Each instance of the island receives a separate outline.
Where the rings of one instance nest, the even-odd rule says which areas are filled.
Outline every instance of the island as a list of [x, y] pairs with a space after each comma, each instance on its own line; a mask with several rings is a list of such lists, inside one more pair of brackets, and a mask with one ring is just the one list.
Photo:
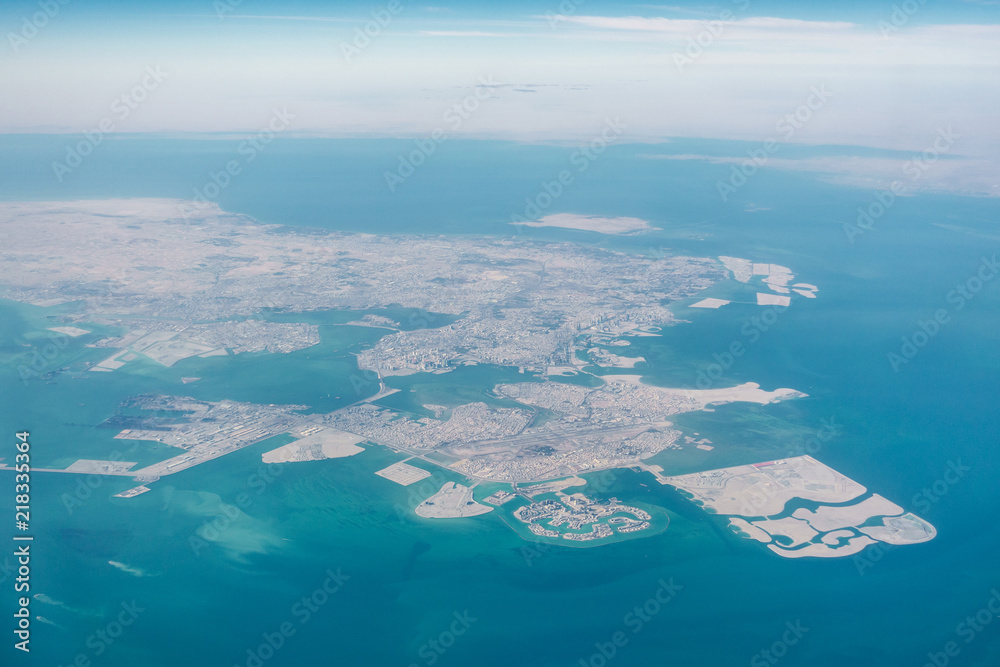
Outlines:
[[446, 482], [438, 492], [417, 506], [414, 512], [418, 515], [427, 518], [454, 518], [475, 516], [493, 511], [493, 507], [485, 506], [474, 501], [472, 488], [451, 482]]
[[593, 501], [582, 493], [567, 494], [557, 491], [554, 498], [536, 501], [517, 509], [513, 514], [517, 519], [527, 525], [532, 534], [542, 537], [557, 538], [578, 542], [589, 542], [603, 540], [617, 533], [622, 534], [638, 533], [650, 529], [652, 516], [643, 509], [622, 504], [615, 497], [605, 501]]
[[[931, 540], [937, 533], [932, 525], [878, 494], [869, 494], [865, 487], [809, 456], [792, 458], [671, 477], [658, 476], [661, 483], [671, 485], [708, 512], [728, 516], [729, 525], [736, 534], [766, 544], [771, 551], [785, 558], [817, 557], [824, 558], [849, 556], [878, 541], [895, 545], [914, 544]], [[818, 506], [813, 510], [800, 507], [786, 514], [785, 508], [793, 500], [812, 501]]]

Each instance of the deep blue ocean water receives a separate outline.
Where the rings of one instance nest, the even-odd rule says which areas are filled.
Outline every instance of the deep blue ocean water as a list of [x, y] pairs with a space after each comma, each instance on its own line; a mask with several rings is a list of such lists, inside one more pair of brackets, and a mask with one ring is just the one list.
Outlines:
[[[827, 183], [808, 173], [763, 169], [727, 201], [720, 200], [715, 182], [729, 177], [729, 166], [642, 157], [662, 153], [742, 154], [749, 144], [679, 140], [670, 144], [613, 146], [544, 211], [642, 217], [663, 231], [632, 237], [512, 227], [508, 224], [570, 161], [573, 147], [449, 141], [393, 193], [383, 180], [410, 140], [279, 140], [269, 147], [217, 196], [221, 207], [264, 222], [382, 233], [485, 234], [572, 241], [634, 252], [743, 257], [790, 266], [799, 280], [820, 286], [818, 300], [800, 299], [764, 326], [757, 306], [734, 304], [716, 311], [675, 308], [684, 324], [665, 329], [661, 338], [636, 338], [626, 352], [649, 360], [637, 369], [655, 384], [693, 387], [735, 340], [747, 349], [714, 382], [720, 386], [748, 381], [805, 391], [809, 398], [763, 407], [735, 404], [677, 419], [683, 429], [710, 438], [717, 448], [659, 461], [671, 472], [720, 467], [799, 453], [825, 422], [838, 425], [838, 435], [820, 443], [813, 456], [934, 524], [939, 536], [927, 544], [863, 552], [862, 558], [785, 560], [739, 537], [646, 475], [618, 470], [606, 493], [670, 511], [671, 527], [660, 535], [590, 549], [542, 548], [520, 539], [495, 512], [469, 521], [435, 522], [412, 515], [416, 493], [371, 474], [399, 457], [375, 446], [352, 458], [268, 469], [259, 462], [264, 443], [161, 480], [135, 500], [110, 498], [133, 482], [108, 478], [88, 494], [76, 475], [34, 475], [32, 588], [34, 613], [33, 664], [70, 665], [79, 654], [94, 665], [254, 665], [254, 652], [264, 665], [603, 665], [756, 665], [795, 623], [808, 629], [780, 660], [787, 665], [922, 665], [955, 641], [949, 664], [980, 667], [1000, 665], [1000, 616], [972, 632], [963, 620], [984, 608], [1000, 582], [997, 377], [1000, 370], [1000, 281], [989, 280], [959, 309], [949, 295], [997, 251], [999, 201], [930, 194], [901, 199], [866, 233], [849, 243], [842, 226], [873, 200], [874, 191]], [[39, 333], [58, 311], [1, 302], [0, 307], [0, 435], [30, 429], [37, 465], [63, 466], [76, 458], [103, 458], [121, 444], [97, 426], [128, 395], [150, 391], [181, 392], [203, 398], [310, 404], [326, 411], [353, 400], [351, 352], [373, 342], [378, 330], [324, 324], [322, 345], [288, 355], [245, 355], [219, 360], [188, 360], [169, 370], [139, 363], [99, 377], [20, 381], [17, 362], [48, 339]], [[239, 140], [109, 139], [60, 183], [50, 169], [72, 137], [0, 137], [0, 199], [11, 201], [122, 197], [190, 197], [236, 156]], [[483, 367], [428, 385], [418, 376], [398, 380], [421, 393], [416, 403], [468, 398], [507, 372]], [[886, 358], [941, 308], [950, 319], [897, 373]], [[342, 586], [312, 612], [300, 600], [321, 589], [331, 569]], [[76, 340], [52, 364], [78, 367], [95, 352]], [[118, 637], [100, 638], [133, 599], [142, 610]], [[7, 619], [14, 610], [13, 574], [0, 567], [0, 608]], [[213, 521], [223, 528], [211, 543], [191, 542], [200, 526]], [[668, 604], [652, 603], [663, 580], [681, 587]], [[1, 508], [10, 513], [13, 478], [0, 475]], [[19, 664], [5, 626], [4, 664]], [[738, 288], [725, 282], [704, 294], [725, 297]], [[225, 521], [226, 506], [247, 500], [236, 519]], [[142, 447], [131, 453], [149, 461], [166, 455]], [[961, 464], [963, 476], [946, 484], [948, 466]], [[838, 147], [796, 151], [838, 155]], [[202, 381], [182, 386], [181, 376], [203, 376]], [[282, 644], [270, 657], [265, 637]], [[276, 641], [283, 623], [295, 633]]]

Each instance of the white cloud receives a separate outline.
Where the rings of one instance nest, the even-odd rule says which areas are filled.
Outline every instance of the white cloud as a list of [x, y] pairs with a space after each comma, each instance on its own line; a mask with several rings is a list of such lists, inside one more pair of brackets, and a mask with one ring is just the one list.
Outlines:
[[[444, 125], [455, 136], [569, 143], [590, 140], [608, 118], [621, 117], [628, 126], [622, 142], [661, 142], [672, 136], [760, 141], [776, 135], [776, 122], [805, 103], [812, 86], [825, 85], [835, 94], [794, 136], [794, 142], [920, 150], [939, 127], [953, 126], [966, 139], [960, 150], [971, 158], [993, 160], [1000, 154], [1000, 124], [995, 123], [1000, 97], [1000, 25], [925, 25], [901, 28], [884, 39], [875, 24], [744, 16], [732, 21], [690, 66], [679, 72], [672, 57], [705, 28], [706, 20], [629, 17], [569, 16], [552, 26], [547, 16], [517, 21], [431, 20], [424, 12], [419, 19], [402, 13], [358, 58], [346, 63], [339, 44], [354, 39], [356, 22], [339, 25], [322, 17], [298, 17], [270, 26], [259, 20], [212, 22], [196, 35], [190, 31], [108, 34], [98, 46], [90, 35], [56, 40], [58, 24], [19, 54], [0, 52], [0, 132], [81, 132], [95, 128], [110, 112], [113, 100], [135, 86], [147, 65], [162, 65], [170, 78], [116, 127], [123, 132], [237, 132], [258, 130], [276, 108], [286, 107], [298, 117], [289, 132], [311, 136], [424, 136]], [[526, 96], [503, 86], [453, 132], [442, 116], [473, 89], [483, 75], [500, 83], [529, 82], [534, 93]]]
[[[704, 29], [709, 21], [715, 20], [735, 29], [790, 30], [796, 33], [824, 31], [840, 31], [855, 27], [855, 24], [847, 22], [822, 22], [770, 17], [751, 17], [732, 20], [722, 20], [720, 13], [720, 18], [705, 20], [667, 18], [579, 16], [564, 16], [563, 20], [572, 23], [594, 28], [617, 30], [669, 33], [684, 35], [696, 33]], [[732, 17], [732, 13], [724, 15]]]

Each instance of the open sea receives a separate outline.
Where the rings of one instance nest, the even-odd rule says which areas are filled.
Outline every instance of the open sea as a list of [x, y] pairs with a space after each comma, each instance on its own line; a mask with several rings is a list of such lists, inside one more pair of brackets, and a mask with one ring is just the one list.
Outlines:
[[[735, 303], [718, 310], [674, 308], [682, 323], [617, 351], [648, 360], [636, 368], [653, 384], [694, 388], [704, 376], [716, 387], [746, 382], [802, 390], [810, 397], [767, 406], [733, 404], [677, 418], [680, 429], [712, 440], [716, 449], [658, 456], [668, 473], [690, 472], [807, 453], [934, 524], [939, 535], [926, 544], [864, 550], [857, 558], [788, 560], [736, 535], [647, 474], [617, 470], [597, 495], [666, 509], [671, 524], [660, 534], [589, 549], [527, 542], [505, 524], [502, 509], [473, 519], [437, 521], [418, 518], [411, 509], [454, 474], [438, 472], [435, 485], [401, 487], [372, 473], [403, 457], [373, 445], [350, 459], [266, 466], [259, 455], [288, 439], [277, 438], [163, 479], [134, 500], [110, 497], [136, 484], [132, 480], [36, 472], [32, 482], [32, 662], [39, 665], [268, 667], [278, 665], [497, 667], [808, 665], [922, 666], [942, 657], [959, 667], [1000, 665], [1000, 615], [968, 625], [1000, 587], [1000, 442], [1000, 279], [970, 281], [1000, 247], [1000, 200], [929, 194], [901, 198], [851, 244], [842, 228], [874, 201], [875, 190], [828, 183], [814, 174], [763, 168], [725, 202], [715, 186], [730, 175], [730, 165], [649, 158], [651, 154], [743, 155], [750, 143], [691, 140], [611, 147], [541, 212], [642, 217], [661, 230], [629, 238], [508, 224], [570, 161], [574, 147], [457, 140], [447, 142], [392, 193], [383, 177], [413, 145], [412, 140], [280, 139], [269, 146], [215, 198], [222, 208], [269, 223], [388, 234], [471, 234], [569, 241], [646, 254], [728, 255], [789, 266], [798, 280], [819, 286], [816, 300], [799, 299], [766, 323], [758, 306]], [[135, 361], [115, 373], [81, 375], [78, 371], [103, 353], [83, 346], [98, 334], [66, 341], [51, 353], [45, 370], [70, 369], [46, 378], [22, 380], [19, 368], [52, 341], [45, 331], [64, 310], [0, 301], [0, 437], [8, 442], [0, 456], [12, 459], [15, 431], [30, 430], [34, 467], [64, 467], [78, 458], [108, 458], [116, 452], [143, 464], [171, 456], [167, 446], [113, 440], [114, 429], [97, 428], [127, 397], [142, 393], [180, 393], [201, 399], [306, 404], [326, 412], [378, 391], [377, 384], [359, 382], [353, 354], [374, 343], [385, 330], [339, 325], [357, 314], [309, 314], [293, 320], [320, 323], [322, 344], [295, 353], [186, 360], [171, 368]], [[109, 138], [59, 183], [51, 166], [79, 136], [0, 136], [0, 201], [150, 197], [191, 198], [238, 152], [239, 139]], [[524, 378], [508, 368], [466, 367], [449, 375], [390, 378], [403, 391], [384, 402], [401, 409], [480, 400], [492, 383]], [[3, 665], [27, 664], [13, 646], [13, 474], [0, 474], [4, 545], [0, 558]], [[895, 370], [887, 359], [942, 308], [949, 319]], [[700, 296], [750, 295], [744, 287], [725, 281]], [[786, 157], [843, 154], [839, 148], [788, 148]], [[747, 351], [731, 360], [724, 355], [736, 341]], [[825, 423], [836, 425], [834, 437], [817, 438]], [[655, 598], [666, 584], [674, 592], [665, 604]], [[968, 285], [970, 297], [955, 298], [957, 285]]]

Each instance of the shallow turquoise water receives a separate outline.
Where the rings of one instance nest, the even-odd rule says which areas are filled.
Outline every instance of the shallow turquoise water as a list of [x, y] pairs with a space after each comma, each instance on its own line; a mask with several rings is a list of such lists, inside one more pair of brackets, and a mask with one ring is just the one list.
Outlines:
[[[268, 470], [259, 462], [264, 443], [162, 480], [131, 501], [109, 497], [133, 483], [108, 479], [69, 512], [64, 498], [82, 495], [76, 475], [35, 475], [33, 589], [61, 604], [35, 600], [32, 611], [55, 624], [34, 623], [37, 664], [67, 665], [81, 652], [96, 665], [239, 665], [286, 621], [295, 631], [265, 665], [538, 665], [600, 664], [594, 656], [621, 629], [627, 638], [609, 665], [744, 665], [781, 638], [788, 621], [810, 628], [784, 659], [794, 665], [921, 665], [952, 640], [960, 645], [956, 665], [994, 666], [1000, 653], [1000, 618], [966, 641], [956, 626], [984, 606], [1000, 583], [996, 435], [1000, 288], [990, 281], [897, 374], [885, 357], [938, 308], [949, 308], [947, 294], [997, 248], [997, 218], [996, 201], [925, 195], [900, 201], [873, 230], [850, 245], [841, 228], [873, 194], [785, 172], [762, 171], [728, 203], [718, 200], [713, 186], [729, 169], [705, 164], [638, 158], [652, 147], [621, 146], [610, 151], [552, 210], [639, 216], [664, 229], [658, 234], [612, 240], [582, 232], [530, 230], [527, 238], [572, 240], [639, 252], [670, 251], [705, 256], [726, 254], [783, 264], [821, 289], [816, 301], [799, 300], [764, 331], [752, 322], [759, 309], [736, 304], [716, 311], [676, 310], [689, 323], [667, 329], [662, 337], [635, 339], [626, 353], [650, 360], [638, 369], [655, 383], [689, 387], [734, 340], [747, 347], [717, 382], [799, 388], [810, 398], [765, 407], [736, 405], [677, 419], [679, 426], [713, 440], [717, 449], [673, 460], [676, 471], [732, 465], [798, 452], [826, 419], [841, 428], [812, 455], [933, 523], [940, 534], [930, 543], [829, 561], [788, 561], [721, 529], [721, 524], [644, 475], [619, 470], [607, 495], [667, 508], [672, 522], [666, 533], [594, 549], [538, 548], [520, 539], [495, 512], [472, 520], [438, 523], [410, 512], [421, 497], [371, 473], [401, 457], [375, 446], [352, 458]], [[406, 187], [389, 197], [381, 175], [408, 142], [281, 140], [219, 198], [224, 208], [271, 222], [382, 232], [511, 234], [510, 215], [567, 161], [568, 148], [451, 142]], [[105, 456], [117, 443], [96, 426], [128, 395], [150, 391], [186, 393], [197, 397], [309, 404], [326, 411], [353, 400], [351, 352], [376, 340], [378, 330], [323, 324], [323, 345], [289, 355], [252, 355], [185, 362], [170, 370], [141, 364], [83, 380], [70, 373], [22, 383], [16, 369], [33, 349], [44, 349], [45, 312], [0, 303], [1, 434], [28, 427], [37, 460], [57, 465], [75, 456]], [[63, 185], [46, 173], [65, 138], [1, 138], [0, 197], [6, 200], [117, 196], [186, 196], [234, 148], [225, 142], [173, 142], [133, 139], [110, 142]], [[511, 373], [487, 367], [462, 369], [443, 392], [418, 375], [393, 380], [404, 392], [385, 401], [401, 408], [483, 396], [478, 389]], [[293, 606], [339, 568], [350, 579], [304, 622]], [[144, 611], [104, 650], [97, 636], [133, 598]], [[635, 631], [634, 607], [644, 605], [670, 579], [683, 588]], [[956, 460], [971, 469], [943, 493], [921, 498]], [[92, 355], [79, 338], [60, 350], [51, 368]], [[445, 651], [455, 613], [475, 618]], [[681, 143], [663, 150], [703, 153], [725, 145]], [[206, 545], [190, 539], [212, 522], [222, 529]], [[0, 477], [1, 508], [9, 508], [10, 475]], [[0, 611], [14, 610], [7, 576]], [[236, 519], [226, 520], [229, 505], [243, 505]], [[944, 229], [935, 223], [964, 226], [972, 233]], [[180, 384], [181, 376], [202, 376], [197, 383]], [[744, 212], [747, 202], [768, 210]]]

